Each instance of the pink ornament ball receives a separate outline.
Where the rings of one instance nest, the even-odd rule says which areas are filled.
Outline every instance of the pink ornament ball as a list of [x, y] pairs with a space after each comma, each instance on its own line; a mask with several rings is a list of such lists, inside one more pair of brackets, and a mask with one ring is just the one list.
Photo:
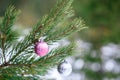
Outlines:
[[35, 46], [35, 53], [40, 56], [42, 57], [46, 55], [47, 55], [48, 51], [49, 51], [48, 46], [48, 44], [47, 43], [43, 41], [40, 41], [36, 43]]

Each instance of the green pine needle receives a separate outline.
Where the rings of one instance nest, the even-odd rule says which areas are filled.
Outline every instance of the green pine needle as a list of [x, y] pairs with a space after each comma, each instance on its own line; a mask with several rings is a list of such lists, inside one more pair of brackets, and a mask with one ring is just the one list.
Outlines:
[[7, 80], [17, 79], [22, 80], [33, 80], [37, 79], [36, 75], [42, 75], [46, 74], [47, 70], [56, 66], [68, 56], [72, 55], [74, 45], [72, 44], [67, 45], [62, 47], [51, 50], [46, 56], [42, 57], [36, 58], [36, 54], [34, 50], [35, 42], [41, 37], [46, 37], [45, 40], [48, 44], [52, 43], [57, 42], [57, 41], [69, 36], [70, 35], [81, 30], [81, 29], [85, 28], [85, 25], [82, 20], [77, 18], [77, 19], [72, 20], [71, 18], [74, 14], [74, 12], [72, 9], [71, 5], [73, 1], [74, 0], [58, 0], [58, 2], [48, 15], [44, 16], [40, 19], [38, 21], [33, 27], [33, 28], [28, 35], [26, 35], [24, 39], [22, 41], [18, 42], [16, 40], [18, 37], [17, 33], [11, 29], [14, 24], [19, 12], [19, 10], [16, 10], [14, 6], [9, 6], [5, 14], [4, 18], [0, 18], [0, 55], [2, 55], [0, 59], [0, 79]]

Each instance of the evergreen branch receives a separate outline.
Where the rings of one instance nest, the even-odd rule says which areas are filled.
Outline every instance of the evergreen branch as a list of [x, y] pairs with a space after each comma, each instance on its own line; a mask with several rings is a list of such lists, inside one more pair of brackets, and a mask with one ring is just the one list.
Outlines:
[[[75, 32], [77, 32], [85, 28], [86, 28], [85, 25], [81, 19], [75, 19], [73, 22], [67, 25], [65, 26], [67, 27], [63, 27], [63, 28], [50, 33], [45, 40], [48, 41], [54, 41], [54, 42], [61, 39], [62, 38], [74, 33]], [[54, 36], [53, 37], [53, 35], [54, 35]]]
[[14, 24], [17, 17], [20, 12], [19, 10], [16, 10], [14, 6], [9, 6], [5, 13], [5, 15], [1, 22], [0, 27], [0, 31], [2, 34], [2, 36], [6, 39], [5, 43], [6, 41], [10, 41], [12, 40], [8, 38], [13, 37], [15, 36], [13, 35], [9, 35], [12, 34], [12, 27]]
[[[12, 61], [19, 55], [27, 48], [32, 44], [28, 44], [30, 45], [27, 45], [19, 50], [17, 53], [17, 54], [14, 55], [7, 63], [8, 63]], [[12, 52], [12, 54], [13, 54], [13, 53]]]
[[[70, 12], [68, 11], [70, 8], [71, 4], [73, 1], [74, 0], [59, 0], [57, 4], [54, 8], [55, 9], [52, 9], [50, 13], [43, 23], [46, 28], [45, 29], [43, 33], [44, 33], [44, 35], [48, 35], [50, 32], [50, 30], [51, 32], [53, 28], [53, 31], [55, 27], [58, 23], [59, 22], [65, 21], [63, 20], [68, 16], [66, 15], [65, 17], [65, 15], [67, 11]], [[72, 12], [69, 13], [67, 13], [73, 15], [70, 13]], [[70, 10], [70, 11], [71, 11], [72, 10]], [[42, 35], [42, 36], [43, 36], [43, 35]]]
[[20, 66], [25, 66], [30, 67], [32, 65], [30, 64], [3, 64], [5, 65], [0, 65], [0, 69], [1, 68], [8, 66], [11, 67], [12, 66], [16, 67], [17, 66], [22, 67]]
[[4, 37], [2, 40], [2, 50], [4, 62], [4, 65], [6, 63], [5, 52], [4, 41]]
[[[58, 17], [57, 18], [53, 23], [52, 21], [53, 25], [52, 23], [48, 28], [49, 29], [45, 31], [47, 32], [43, 35], [48, 35], [56, 29], [55, 27], [56, 27], [61, 24], [67, 21], [68, 19], [69, 18], [73, 16], [74, 14], [73, 10], [72, 9], [71, 7], [70, 9], [69, 9], [64, 12], [64, 14], [62, 14]], [[54, 28], [55, 28], [55, 29], [54, 30]]]
[[15, 9], [13, 6], [9, 6], [5, 14], [5, 17], [4, 18], [0, 20], [0, 40], [1, 38], [0, 43], [2, 51], [2, 53], [4, 60], [3, 62], [5, 62], [2, 64], [6, 64], [6, 60], [5, 51], [7, 48], [6, 49], [7, 45], [7, 44], [4, 43], [11, 42], [13, 40], [15, 40], [14, 36], [15, 38], [15, 34], [12, 34], [15, 32], [11, 31], [11, 27], [12, 27], [16, 19], [17, 14], [18, 16], [18, 11], [16, 10]]
[[[41, 73], [41, 74], [46, 73], [47, 69], [53, 67], [59, 63], [63, 60], [64, 60], [65, 57], [71, 55], [73, 50], [73, 44], [70, 44], [70, 45], [62, 47], [62, 48], [57, 49], [53, 50], [46, 56], [36, 60], [32, 61], [31, 65], [30, 63], [27, 64], [23, 63], [19, 64], [21, 63], [12, 64], [8, 64], [1, 66], [0, 67], [2, 71], [3, 72], [0, 72], [1, 73], [5, 75], [7, 72], [7, 75], [12, 72], [14, 72], [13, 74], [17, 73], [15, 74], [28, 75], [29, 77], [29, 74], [33, 74], [32, 75], [36, 74]], [[18, 68], [22, 69], [22, 71], [21, 73], [21, 69], [19, 72], [18, 69]], [[17, 72], [15, 72], [14, 73], [15, 69], [17, 69]], [[4, 68], [2, 67], [6, 67], [6, 69]]]
[[[12, 53], [13, 57], [8, 61], [8, 64], [11, 60], [12, 61], [24, 51], [26, 50], [24, 49], [26, 49], [34, 43], [36, 42], [36, 40], [35, 36], [38, 31], [43, 28], [43, 26], [39, 26], [40, 24], [40, 22], [38, 22], [34, 27], [33, 31], [30, 32], [30, 35], [27, 35], [24, 40], [20, 43], [19, 43], [16, 45], [15, 45], [13, 49], [16, 51], [16, 52], [15, 56], [14, 53]], [[40, 27], [37, 27], [38, 26]], [[38, 29], [35, 29], [36, 28]]]
[[[34, 46], [37, 40], [41, 37], [47, 36], [46, 37], [45, 41], [49, 43], [49, 41], [53, 41], [53, 42], [61, 39], [67, 36], [84, 28], [85, 28], [85, 25], [84, 25], [82, 20], [80, 19], [76, 19], [73, 21], [67, 24], [64, 23], [64, 21], [67, 21], [68, 17], [74, 16], [73, 15], [73, 11], [71, 7], [73, 0], [58, 0], [58, 2], [56, 6], [51, 11], [48, 15], [41, 18], [33, 27], [32, 31], [30, 31], [29, 35], [26, 35], [24, 39], [22, 41], [15, 44], [11, 44], [13, 45], [11, 46], [9, 42], [14, 43], [11, 41], [14, 40], [15, 40], [14, 31], [12, 31], [12, 27], [14, 23], [18, 12], [14, 7], [10, 6], [7, 11], [6, 10], [5, 16], [2, 20], [2, 22], [0, 19], [0, 48], [2, 48], [3, 55], [4, 61], [3, 61], [4, 63], [0, 65], [0, 77], [3, 77], [5, 74], [5, 76], [10, 77], [9, 75], [15, 77], [14, 75], [19, 78], [18, 74], [19, 75], [22, 77], [21, 79], [25, 78], [24, 75], [28, 75], [30, 78], [30, 75], [34, 75], [33, 76], [39, 73], [39, 74], [43, 75], [47, 70], [48, 69], [53, 67], [62, 61], [67, 56], [71, 55], [73, 50], [73, 44], [68, 45], [61, 48], [55, 49], [48, 53], [49, 54], [43, 57], [39, 58], [37, 58], [35, 57]], [[5, 54], [6, 52], [9, 53], [9, 59], [6, 63], [6, 59], [5, 59], [7, 55]], [[64, 26], [63, 28], [58, 28], [59, 23], [61, 27], [61, 23], [65, 25]], [[7, 52], [8, 47], [13, 47], [12, 48], [11, 51]], [[27, 76], [26, 78], [28, 78]], [[54, 29], [55, 28], [57, 29]], [[12, 80], [12, 77], [11, 78]]]
[[[49, 16], [44, 17], [33, 27], [33, 31], [30, 32], [31, 34], [25, 37], [25, 39], [20, 43], [16, 47], [15, 50], [17, 50], [16, 53], [9, 61], [9, 62], [14, 60], [17, 56], [21, 54], [21, 52], [23, 52], [25, 49], [27, 49], [29, 46], [32, 45], [34, 41], [35, 42], [35, 37], [37, 35], [39, 37], [43, 36], [44, 33], [47, 32], [47, 29], [49, 31], [49, 29], [51, 29], [51, 27], [54, 27], [54, 26], [52, 26], [51, 24], [54, 24], [56, 20], [57, 19], [59, 18], [59, 16], [63, 15], [65, 11], [65, 10], [68, 10], [73, 0], [62, 0], [60, 2], [58, 2], [58, 4], [57, 4], [57, 8], [53, 9], [53, 11], [49, 14]], [[60, 13], [61, 15], [58, 15]], [[56, 15], [55, 13], [57, 13]], [[51, 22], [50, 24], [49, 22]], [[51, 27], [49, 25], [51, 25]], [[63, 4], [65, 4], [63, 5]], [[61, 9], [59, 10], [59, 9]], [[48, 29], [48, 28], [50, 28]], [[54, 14], [53, 14], [54, 13]], [[43, 25], [42, 25], [43, 24]]]
[[[47, 69], [52, 68], [50, 67], [55, 67], [55, 65], [57, 65], [62, 61], [64, 60], [66, 56], [70, 56], [73, 52], [73, 44], [66, 46], [59, 49], [56, 49], [52, 51], [45, 57], [39, 59], [33, 62], [32, 66], [35, 67], [33, 66], [37, 67], [39, 74], [41, 73], [41, 75], [47, 71]], [[39, 68], [40, 66], [40, 70]]]
[[14, 8], [16, 7], [12, 6], [9, 6], [6, 12], [5, 11], [5, 16], [2, 22], [2, 24], [1, 29], [4, 34], [7, 35], [10, 33], [11, 29], [11, 28], [15, 22], [16, 18], [19, 13], [19, 11]]

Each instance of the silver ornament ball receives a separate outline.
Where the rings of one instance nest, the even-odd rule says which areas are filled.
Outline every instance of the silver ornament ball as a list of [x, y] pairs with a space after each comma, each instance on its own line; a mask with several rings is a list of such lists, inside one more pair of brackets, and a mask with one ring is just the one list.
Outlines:
[[72, 67], [70, 63], [66, 61], [63, 62], [58, 65], [58, 71], [61, 75], [66, 76], [70, 75], [70, 74], [72, 71]]

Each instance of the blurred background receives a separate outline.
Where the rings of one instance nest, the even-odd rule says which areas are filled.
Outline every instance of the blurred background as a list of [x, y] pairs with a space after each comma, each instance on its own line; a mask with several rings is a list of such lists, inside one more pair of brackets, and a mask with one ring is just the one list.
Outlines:
[[[72, 5], [75, 11], [75, 16], [73, 17], [80, 17], [84, 20], [86, 25], [90, 27], [87, 29], [85, 29], [69, 37], [69, 41], [73, 41], [73, 39], [76, 43], [76, 49], [74, 55], [69, 58], [68, 59], [72, 65], [73, 67], [73, 71], [71, 75], [66, 77], [63, 77], [62, 80], [120, 80], [120, 0], [74, 0], [74, 2]], [[42, 16], [48, 13], [52, 7], [54, 7], [56, 0], [0, 0], [0, 16], [3, 16], [6, 9], [8, 5], [12, 3], [13, 4], [19, 9], [21, 10], [21, 13], [16, 24], [19, 29], [19, 30], [24, 31], [27, 29], [31, 28], [34, 23]], [[49, 79], [53, 80], [52, 78], [60, 80], [61, 80], [60, 77], [58, 77], [56, 78], [56, 75], [54, 75], [56, 71], [53, 71], [54, 73], [50, 73], [43, 78], [47, 78], [44, 80], [51, 80]], [[49, 76], [52, 75], [53, 75], [53, 76]]]

